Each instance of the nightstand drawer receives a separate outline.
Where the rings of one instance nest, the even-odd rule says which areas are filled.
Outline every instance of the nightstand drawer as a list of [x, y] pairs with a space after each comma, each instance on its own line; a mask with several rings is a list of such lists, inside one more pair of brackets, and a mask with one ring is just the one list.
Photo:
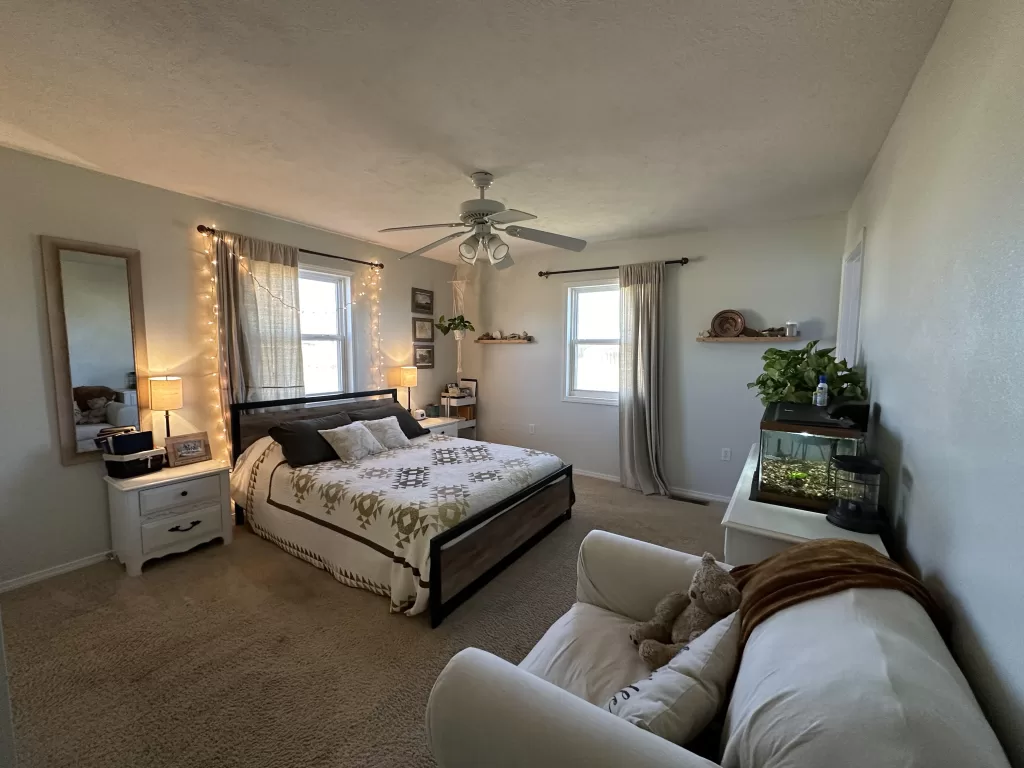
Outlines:
[[218, 503], [183, 515], [154, 522], [142, 526], [142, 534], [143, 554], [214, 533], [222, 529], [222, 508]]
[[170, 484], [146, 490], [140, 491], [140, 513], [144, 516], [153, 511], [175, 506], [193, 505], [198, 502], [211, 501], [218, 501], [220, 497], [220, 475], [211, 475]]

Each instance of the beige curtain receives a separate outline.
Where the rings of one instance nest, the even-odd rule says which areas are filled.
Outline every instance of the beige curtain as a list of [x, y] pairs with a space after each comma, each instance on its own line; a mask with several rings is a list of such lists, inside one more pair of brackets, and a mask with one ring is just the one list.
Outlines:
[[619, 269], [620, 291], [620, 368], [619, 403], [620, 480], [623, 486], [650, 494], [668, 495], [662, 468], [663, 439], [662, 432], [662, 290], [664, 270], [664, 262], [651, 263], [622, 265]]
[[221, 347], [221, 385], [228, 401], [234, 403], [262, 401], [304, 396], [301, 335], [299, 321], [298, 248], [220, 231], [216, 237], [216, 265]]

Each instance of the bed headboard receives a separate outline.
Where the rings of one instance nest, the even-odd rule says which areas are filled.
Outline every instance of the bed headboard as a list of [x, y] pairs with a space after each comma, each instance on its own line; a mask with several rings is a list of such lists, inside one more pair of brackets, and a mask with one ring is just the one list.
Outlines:
[[397, 389], [386, 389], [349, 393], [336, 393], [270, 401], [230, 404], [232, 456], [233, 464], [243, 451], [255, 441], [268, 434], [269, 429], [279, 423], [295, 420], [315, 418], [341, 412], [362, 409], [377, 403], [398, 402]]

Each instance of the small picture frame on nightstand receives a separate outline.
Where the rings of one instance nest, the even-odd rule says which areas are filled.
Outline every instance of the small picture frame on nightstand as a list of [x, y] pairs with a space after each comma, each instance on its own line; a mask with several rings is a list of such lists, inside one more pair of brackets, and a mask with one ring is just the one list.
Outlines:
[[208, 435], [206, 431], [183, 435], [169, 436], [165, 441], [168, 465], [172, 467], [182, 466], [213, 459]]

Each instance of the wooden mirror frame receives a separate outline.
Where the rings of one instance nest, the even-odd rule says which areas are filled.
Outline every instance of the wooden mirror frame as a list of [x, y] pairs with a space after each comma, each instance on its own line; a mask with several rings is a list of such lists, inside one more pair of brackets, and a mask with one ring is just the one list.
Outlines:
[[41, 236], [41, 245], [51, 356], [53, 368], [58, 432], [62, 465], [67, 466], [101, 460], [101, 451], [77, 452], [69, 350], [62, 284], [60, 252], [66, 250], [120, 258], [126, 260], [134, 354], [140, 430], [151, 430], [151, 413], [149, 409], [148, 376], [148, 363], [141, 275], [141, 255], [137, 250], [46, 236]]

